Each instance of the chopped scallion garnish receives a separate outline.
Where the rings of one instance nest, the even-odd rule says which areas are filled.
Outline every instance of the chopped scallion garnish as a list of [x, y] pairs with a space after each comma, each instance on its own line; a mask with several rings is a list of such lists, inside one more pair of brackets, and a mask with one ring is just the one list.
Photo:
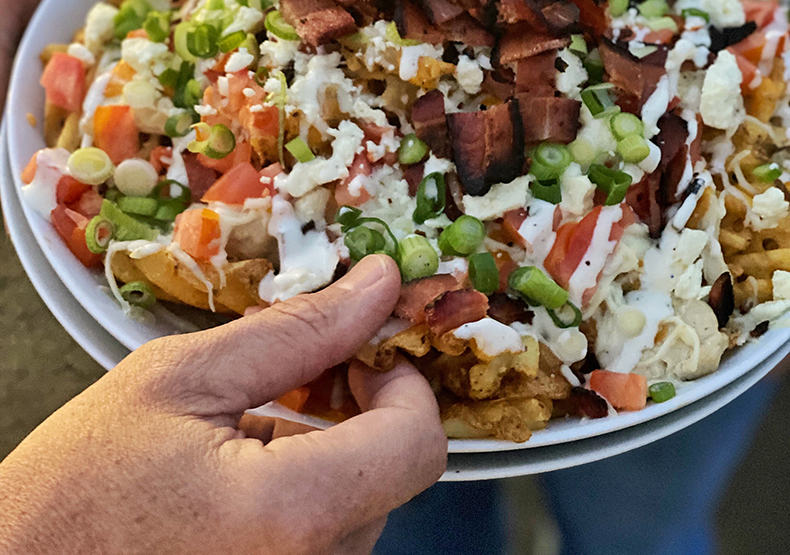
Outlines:
[[188, 30], [186, 37], [186, 44], [189, 51], [194, 57], [206, 59], [211, 58], [217, 54], [219, 50], [218, 43], [219, 33], [215, 27], [206, 23], [202, 23], [194, 26]]
[[670, 382], [660, 382], [651, 385], [648, 389], [649, 394], [653, 401], [657, 403], [662, 403], [668, 401], [676, 396], [676, 390], [674, 385]]
[[125, 213], [136, 216], [142, 216], [147, 217], [156, 215], [159, 205], [156, 199], [144, 197], [125, 197], [118, 198], [118, 208]]
[[551, 310], [559, 309], [568, 302], [569, 294], [542, 271], [534, 266], [519, 268], [512, 272], [508, 281], [509, 287], [519, 294], [529, 303], [539, 305]]
[[416, 40], [410, 39], [406, 39], [402, 38], [398, 29], [397, 24], [393, 21], [387, 26], [386, 33], [386, 38], [391, 42], [397, 45], [402, 46], [416, 46], [422, 43]]
[[697, 17], [704, 19], [706, 23], [710, 23], [710, 17], [709, 13], [697, 8], [684, 8], [681, 13], [684, 18]]
[[607, 196], [605, 204], [611, 206], [622, 203], [633, 181], [632, 177], [627, 173], [609, 168], [599, 164], [591, 165], [588, 176], [591, 181], [596, 187], [604, 192]]
[[359, 226], [347, 233], [345, 237], [344, 242], [349, 251], [351, 259], [357, 262], [369, 255], [383, 251], [386, 247], [386, 241], [383, 235], [376, 230], [363, 226]]
[[142, 28], [148, 14], [152, 9], [151, 5], [145, 0], [126, 0], [121, 5], [113, 20], [114, 26], [114, 34], [116, 39], [121, 40], [125, 39], [129, 32]]
[[281, 39], [289, 41], [299, 41], [300, 38], [295, 29], [285, 21], [280, 11], [276, 10], [272, 10], [267, 15], [265, 21], [265, 28], [272, 34]]
[[650, 147], [647, 140], [642, 135], [630, 135], [619, 141], [617, 147], [618, 154], [622, 157], [623, 161], [627, 163], [638, 164], [647, 158], [650, 154]]
[[70, 175], [81, 182], [90, 185], [99, 185], [105, 183], [113, 174], [115, 168], [108, 154], [104, 151], [96, 147], [80, 148], [70, 155], [67, 164]]
[[413, 221], [418, 224], [423, 224], [426, 220], [437, 218], [443, 213], [446, 206], [446, 182], [443, 174], [436, 172], [425, 177], [420, 184], [418, 190], [416, 197], [417, 205], [413, 215]]
[[583, 316], [581, 310], [574, 304], [569, 301], [564, 306], [554, 310], [547, 310], [548, 313], [553, 322], [558, 328], [563, 329], [576, 328], [580, 326], [583, 320]]
[[612, 99], [609, 91], [613, 88], [610, 84], [594, 85], [583, 90], [581, 94], [582, 100], [593, 116], [597, 118], [603, 117], [618, 110], [617, 106]]
[[486, 231], [483, 222], [476, 218], [468, 215], [464, 215], [460, 217], [442, 232], [439, 239], [439, 246], [443, 254], [450, 256], [467, 256], [475, 253], [485, 239]]
[[160, 12], [152, 11], [147, 14], [143, 26], [150, 39], [154, 42], [164, 42], [170, 35], [170, 12]]
[[219, 50], [224, 53], [232, 52], [244, 44], [247, 39], [246, 31], [240, 30], [223, 37], [218, 41]]
[[632, 135], [642, 135], [644, 130], [644, 125], [641, 119], [635, 115], [630, 113], [620, 113], [612, 117], [610, 124], [613, 134], [618, 141]]
[[398, 260], [400, 265], [401, 273], [405, 281], [410, 281], [431, 276], [435, 274], [438, 269], [439, 263], [438, 253], [426, 238], [419, 235], [411, 235], [399, 242], [398, 249]]
[[610, 14], [614, 17], [618, 17], [624, 14], [628, 9], [630, 4], [630, 0], [609, 0], [609, 6]]
[[548, 181], [558, 179], [573, 161], [572, 155], [567, 147], [559, 144], [543, 143], [534, 149], [531, 155], [532, 162], [530, 168], [530, 173], [536, 177], [539, 181]]
[[668, 13], [669, 7], [665, 0], [646, 0], [639, 4], [638, 8], [641, 15], [649, 19], [662, 17]]
[[301, 137], [297, 137], [284, 146], [296, 159], [300, 163], [307, 163], [315, 159], [315, 155], [307, 144]]
[[530, 185], [530, 189], [534, 198], [540, 200], [556, 205], [562, 203], [562, 193], [561, 186], [558, 180], [554, 180], [550, 181], [542, 182], [535, 181]]
[[398, 152], [399, 163], [403, 165], [411, 165], [416, 164], [424, 160], [429, 151], [428, 145], [421, 140], [414, 134], [410, 134], [405, 136], [401, 142]]
[[200, 119], [198, 115], [193, 111], [189, 111], [181, 114], [169, 117], [165, 124], [165, 133], [168, 137], [175, 138], [182, 137], [188, 134], [192, 125], [196, 124]]
[[224, 158], [234, 151], [236, 146], [235, 134], [224, 124], [217, 124], [210, 126], [205, 123], [199, 123], [192, 126], [197, 132], [196, 140], [190, 142], [187, 147], [190, 152], [197, 153], [201, 153], [212, 159], [220, 159]]
[[759, 166], [753, 170], [753, 176], [762, 182], [767, 183], [774, 182], [782, 176], [783, 172], [782, 168], [777, 163], [770, 163]]
[[159, 233], [156, 230], [144, 223], [125, 213], [115, 204], [105, 199], [102, 204], [101, 210], [99, 215], [108, 220], [113, 224], [115, 233], [115, 239], [119, 241], [126, 241], [145, 240], [152, 241], [156, 239]]
[[156, 296], [148, 285], [144, 282], [131, 282], [121, 287], [119, 291], [123, 299], [131, 305], [145, 309], [151, 308], [157, 301]]
[[499, 271], [493, 256], [490, 252], [473, 254], [468, 259], [469, 267], [468, 271], [470, 279], [474, 288], [484, 294], [489, 295], [499, 290]]
[[114, 236], [114, 226], [109, 220], [101, 216], [95, 216], [89, 223], [85, 230], [86, 242], [88, 249], [95, 254], [101, 254], [105, 252]]

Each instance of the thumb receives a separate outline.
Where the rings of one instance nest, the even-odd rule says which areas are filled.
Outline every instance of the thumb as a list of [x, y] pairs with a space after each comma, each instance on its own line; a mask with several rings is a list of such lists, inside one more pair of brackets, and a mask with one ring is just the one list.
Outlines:
[[[321, 292], [298, 296], [253, 315], [205, 332], [167, 338], [144, 348], [160, 370], [152, 370], [155, 387], [151, 388], [160, 400], [187, 400], [189, 413], [202, 415], [235, 414], [266, 403], [316, 378], [326, 369], [346, 361], [379, 330], [393, 310], [400, 292], [400, 273], [394, 261], [388, 256], [370, 256], [361, 261], [348, 275]], [[145, 362], [137, 360], [136, 367], [145, 366]]]

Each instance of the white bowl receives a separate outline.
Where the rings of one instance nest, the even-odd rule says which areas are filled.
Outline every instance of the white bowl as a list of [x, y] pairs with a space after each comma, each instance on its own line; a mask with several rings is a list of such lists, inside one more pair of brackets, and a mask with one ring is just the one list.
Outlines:
[[[675, 398], [663, 404], [650, 406], [641, 411], [598, 420], [581, 421], [574, 419], [551, 422], [547, 429], [536, 433], [530, 441], [521, 445], [505, 442], [485, 440], [451, 441], [450, 451], [454, 453], [471, 453], [522, 450], [576, 441], [636, 426], [685, 407], [725, 387], [758, 366], [790, 339], [790, 330], [776, 330], [768, 333], [757, 342], [747, 345], [728, 356], [716, 373], [683, 386]], [[35, 151], [45, 147], [41, 130], [30, 126], [25, 115], [31, 113], [42, 121], [44, 94], [38, 83], [41, 73], [38, 55], [47, 44], [54, 42], [68, 42], [74, 31], [82, 26], [86, 14], [96, 0], [43, 0], [22, 41], [14, 68], [8, 103], [8, 138], [11, 167], [18, 188], [22, 186], [18, 177]], [[44, 254], [62, 281], [88, 313], [117, 340], [131, 350], [156, 337], [190, 330], [192, 324], [162, 309], [157, 314], [157, 325], [146, 325], [127, 319], [114, 300], [102, 290], [104, 275], [86, 269], [71, 255], [51, 225], [27, 206], [22, 206], [25, 217]], [[285, 412], [297, 420], [301, 416]]]

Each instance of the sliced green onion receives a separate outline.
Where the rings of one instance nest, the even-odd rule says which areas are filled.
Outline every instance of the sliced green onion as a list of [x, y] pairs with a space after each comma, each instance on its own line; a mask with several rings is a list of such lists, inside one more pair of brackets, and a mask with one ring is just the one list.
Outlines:
[[526, 299], [529, 303], [543, 306], [550, 310], [558, 309], [568, 302], [569, 294], [542, 271], [535, 267], [522, 267], [511, 273], [508, 282], [509, 287]]
[[259, 86], [264, 87], [269, 77], [270, 73], [269, 69], [265, 67], [261, 67], [256, 70], [254, 79]]
[[669, 6], [665, 0], [646, 0], [639, 4], [638, 7], [640, 14], [649, 19], [652, 18], [660, 18], [667, 14], [669, 10]]
[[172, 68], [168, 68], [160, 74], [158, 78], [159, 82], [163, 87], [167, 87], [172, 89], [176, 88], [178, 84], [178, 80], [179, 72]]
[[386, 248], [386, 241], [383, 235], [379, 232], [364, 226], [360, 226], [347, 233], [344, 239], [344, 243], [349, 250], [350, 258], [356, 262], [369, 255], [382, 251]]
[[129, 32], [142, 28], [148, 14], [152, 9], [151, 5], [145, 0], [126, 0], [121, 5], [113, 20], [115, 38], [119, 40], [125, 39]]
[[607, 194], [606, 205], [611, 206], [622, 203], [633, 181], [630, 175], [622, 171], [614, 170], [602, 165], [596, 164], [591, 166], [588, 175], [589, 179], [601, 190]]
[[621, 113], [612, 117], [610, 124], [613, 133], [617, 140], [621, 140], [632, 135], [642, 135], [644, 131], [644, 125], [641, 119], [635, 115], [630, 113]]
[[588, 53], [588, 49], [586, 41], [583, 35], [572, 35], [571, 39], [572, 41], [569, 50], [574, 53], [582, 57], [586, 56]]
[[[192, 109], [195, 104], [193, 97], [197, 96], [198, 102], [202, 94], [199, 83], [194, 79], [195, 65], [186, 61], [181, 64], [178, 72], [174, 89], [173, 101], [174, 105], [181, 108]], [[190, 105], [187, 101], [193, 101]]]
[[289, 41], [298, 41], [301, 40], [294, 27], [287, 23], [284, 19], [280, 11], [274, 10], [268, 13], [265, 20], [265, 28], [272, 34], [281, 39]]
[[427, 155], [429, 151], [428, 145], [421, 140], [414, 134], [410, 134], [405, 136], [401, 142], [398, 152], [399, 159], [399, 163], [403, 165], [412, 165], [421, 162]]
[[222, 37], [218, 42], [219, 50], [224, 53], [232, 52], [244, 44], [247, 39], [247, 33], [243, 29]]
[[224, 0], [208, 0], [205, 5], [205, 9], [212, 11], [217, 10], [221, 10], [225, 9], [225, 5]]
[[170, 35], [170, 12], [158, 12], [152, 11], [147, 14], [143, 27], [151, 40], [154, 42], [164, 42]]
[[492, 254], [488, 252], [471, 255], [468, 259], [469, 267], [468, 271], [470, 279], [474, 288], [488, 296], [499, 290], [499, 271]]
[[771, 183], [780, 178], [783, 173], [782, 167], [775, 163], [769, 163], [757, 167], [752, 172], [755, 178], [765, 183]]
[[67, 163], [67, 167], [71, 176], [83, 183], [90, 185], [100, 185], [107, 181], [113, 174], [115, 168], [108, 154], [104, 151], [96, 147], [80, 148], [70, 155]]
[[109, 188], [105, 193], [104, 198], [109, 201], [113, 202], [117, 202], [117, 201], [123, 194], [116, 188]]
[[159, 179], [158, 173], [151, 163], [146, 160], [136, 158], [124, 160], [116, 168], [114, 174], [114, 180], [116, 188], [125, 196], [136, 197], [145, 197], [151, 194], [156, 187]]
[[279, 122], [278, 141], [278, 152], [281, 166], [285, 167], [284, 154], [285, 122], [286, 115], [285, 111], [288, 95], [288, 86], [287, 79], [283, 71], [279, 71], [278, 78], [280, 82], [280, 90], [278, 94], [274, 95], [274, 102], [278, 109]]
[[188, 34], [193, 28], [193, 24], [188, 21], [183, 21], [174, 28], [174, 48], [176, 53], [186, 62], [193, 63], [197, 61], [197, 57], [191, 53], [188, 47]]
[[152, 217], [156, 220], [166, 222], [174, 222], [177, 216], [186, 210], [187, 206], [180, 200], [168, 200], [160, 202], [156, 212]]
[[340, 208], [335, 218], [335, 221], [345, 228], [349, 228], [353, 226], [362, 215], [362, 211], [358, 208], [346, 205]]
[[583, 320], [583, 316], [581, 310], [574, 304], [569, 301], [564, 306], [554, 310], [546, 310], [556, 327], [563, 329], [576, 328], [580, 326]]
[[165, 124], [165, 134], [169, 137], [173, 138], [182, 137], [188, 134], [193, 124], [197, 123], [200, 119], [196, 112], [190, 111], [181, 114], [169, 117]]
[[99, 215], [108, 220], [113, 224], [115, 232], [115, 239], [122, 242], [126, 241], [143, 240], [153, 241], [157, 238], [158, 233], [155, 229], [125, 213], [115, 204], [105, 199], [102, 204], [101, 210]]
[[187, 33], [186, 40], [187, 48], [193, 56], [204, 59], [211, 58], [219, 52], [218, 41], [219, 33], [215, 27], [205, 23], [201, 23], [191, 28]]
[[260, 45], [254, 34], [248, 33], [244, 42], [241, 46], [247, 49], [247, 52], [253, 56], [253, 61], [248, 68], [252, 69], [256, 69], [260, 61]]
[[573, 161], [573, 158], [568, 148], [564, 145], [548, 143], [543, 143], [534, 149], [531, 155], [532, 163], [530, 167], [530, 172], [540, 181], [549, 181], [559, 178]]
[[416, 197], [417, 205], [413, 215], [413, 221], [419, 225], [430, 219], [438, 218], [443, 212], [446, 206], [446, 185], [444, 175], [438, 172], [435, 172], [425, 177], [420, 184], [418, 190]]
[[118, 208], [125, 213], [137, 216], [153, 216], [156, 214], [159, 204], [156, 200], [157, 199], [140, 197], [123, 197], [118, 200]]
[[591, 141], [585, 138], [579, 137], [568, 146], [575, 162], [582, 166], [588, 166], [594, 162], [598, 154], [597, 150]]
[[594, 49], [585, 59], [583, 65], [589, 76], [589, 82], [593, 84], [597, 83], [601, 83], [604, 81], [605, 69], [600, 53], [598, 49]]
[[486, 231], [483, 222], [476, 218], [468, 215], [464, 215], [459, 218], [442, 232], [439, 238], [439, 246], [443, 254], [450, 256], [466, 256], [476, 252], [485, 239]]
[[676, 396], [676, 390], [674, 385], [670, 382], [660, 382], [651, 385], [648, 389], [649, 394], [653, 401], [657, 403], [663, 403], [670, 400]]
[[687, 8], [683, 9], [681, 13], [684, 18], [697, 17], [704, 19], [708, 23], [710, 23], [710, 17], [709, 13], [699, 9], [695, 8]]
[[130, 304], [145, 309], [151, 308], [157, 301], [156, 297], [150, 287], [144, 282], [131, 282], [121, 287], [119, 291], [124, 300]]
[[654, 31], [658, 31], [666, 29], [670, 30], [674, 33], [677, 33], [679, 30], [677, 23], [673, 18], [669, 17], [659, 17], [661, 18], [651, 19], [646, 22], [647, 27]]
[[562, 192], [560, 183], [556, 180], [552, 180], [554, 181], [542, 182], [535, 181], [530, 186], [531, 191], [534, 198], [556, 205], [562, 203]]
[[410, 281], [431, 276], [435, 274], [438, 269], [439, 263], [439, 258], [436, 251], [426, 238], [418, 235], [411, 235], [399, 242], [398, 249], [398, 256], [401, 272], [405, 281]]
[[297, 137], [284, 146], [294, 157], [299, 163], [307, 163], [315, 159], [315, 156], [309, 147], [301, 137]]
[[581, 96], [584, 103], [594, 117], [598, 118], [606, 116], [617, 108], [609, 92], [613, 87], [608, 84], [591, 86], [581, 92]]
[[650, 148], [647, 140], [642, 135], [630, 135], [618, 142], [617, 149], [618, 153], [626, 163], [638, 164], [647, 158], [650, 154]]
[[410, 39], [406, 39], [402, 38], [398, 29], [397, 25], [393, 20], [387, 27], [385, 35], [387, 40], [397, 45], [402, 46], [416, 46], [422, 43], [416, 40]]
[[95, 216], [89, 223], [85, 230], [86, 242], [88, 249], [95, 254], [101, 254], [105, 252], [114, 236], [114, 226], [109, 220], [101, 216]]
[[659, 49], [657, 46], [648, 44], [643, 46], [631, 46], [629, 49], [632, 55], [639, 59], [644, 58], [658, 51]]
[[217, 124], [210, 127], [204, 123], [199, 123], [191, 126], [197, 130], [199, 136], [205, 136], [205, 139], [198, 138], [187, 145], [189, 151], [195, 153], [201, 153], [212, 159], [220, 159], [224, 158], [234, 151], [236, 146], [236, 141], [235, 136], [231, 130], [223, 124]]
[[610, 14], [614, 17], [618, 17], [624, 14], [628, 10], [630, 2], [629, 0], [609, 0], [609, 6]]

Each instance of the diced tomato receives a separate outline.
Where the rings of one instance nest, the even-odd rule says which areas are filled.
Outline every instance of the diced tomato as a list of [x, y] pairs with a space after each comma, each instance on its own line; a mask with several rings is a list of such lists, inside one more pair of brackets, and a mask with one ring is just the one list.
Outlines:
[[172, 154], [172, 148], [170, 147], [158, 146], [153, 149], [149, 157], [149, 161], [158, 173], [161, 173], [170, 165], [163, 162], [163, 158], [171, 158]]
[[177, 217], [174, 232], [174, 241], [188, 254], [197, 260], [208, 260], [219, 253], [221, 233], [219, 215], [214, 211], [207, 209], [195, 209], [184, 212]]
[[508, 288], [508, 281], [511, 273], [516, 270], [519, 266], [511, 257], [507, 252], [498, 252], [493, 254], [499, 273], [499, 288], [498, 292], [505, 292]]
[[645, 44], [662, 45], [671, 43], [674, 38], [675, 34], [672, 29], [659, 29], [661, 30], [653, 31], [649, 32], [645, 37], [643, 41]]
[[224, 174], [243, 162], [250, 162], [252, 150], [249, 142], [244, 141], [238, 142], [233, 152], [224, 158], [218, 160], [210, 158], [202, 154], [198, 154], [198, 160], [205, 166], [211, 168]]
[[303, 386], [284, 395], [277, 400], [279, 404], [297, 413], [302, 411], [310, 394], [310, 388]]
[[103, 200], [103, 198], [97, 191], [92, 188], [90, 188], [82, 194], [77, 201], [68, 204], [68, 207], [73, 210], [90, 219], [94, 217], [100, 213]]
[[631, 373], [626, 374], [601, 370], [595, 370], [590, 376], [589, 381], [591, 389], [609, 401], [616, 410], [636, 411], [643, 409], [646, 405], [648, 393], [647, 379], [643, 376]]
[[761, 29], [773, 22], [776, 11], [779, 6], [779, 1], [751, 0], [741, 0], [745, 13], [747, 22], [754, 21], [758, 26]]
[[502, 229], [510, 241], [522, 247], [526, 247], [527, 245], [526, 241], [519, 232], [522, 225], [527, 218], [528, 212], [523, 208], [504, 213]]
[[78, 112], [81, 108], [85, 92], [85, 68], [81, 59], [56, 51], [44, 70], [40, 82], [46, 91], [46, 98], [51, 103], [70, 112]]
[[[282, 173], [282, 169], [278, 163], [266, 168], [260, 174], [248, 161], [239, 164], [216, 181], [202, 197], [202, 202], [220, 202], [230, 205], [243, 205], [246, 200], [252, 198], [260, 198], [273, 193], [274, 189], [272, 181], [273, 177]], [[264, 177], [265, 184], [262, 180]]]
[[743, 77], [742, 88], [745, 95], [752, 91], [751, 85], [757, 76], [758, 72], [758, 67], [738, 52], [733, 52]]
[[[553, 247], [544, 263], [545, 268], [551, 275], [563, 288], [567, 288], [571, 278], [584, 257], [591, 244], [597, 223], [603, 207], [598, 206], [578, 223], [569, 223], [564, 225], [557, 230], [557, 237]], [[619, 221], [613, 224], [610, 234], [609, 241], [619, 242], [626, 228], [636, 221], [636, 216], [628, 205], [622, 204], [623, 215]]]
[[37, 151], [31, 158], [28, 164], [22, 173], [21, 178], [22, 181], [25, 185], [29, 185], [35, 179], [35, 175], [37, 171], [37, 159], [40, 152], [41, 151]]
[[728, 48], [729, 51], [735, 54], [739, 54], [755, 65], [759, 65], [761, 61], [763, 51], [766, 45], [767, 41], [765, 33], [759, 31], [752, 34], [744, 40]]
[[71, 176], [65, 175], [62, 176], [57, 185], [57, 191], [56, 196], [58, 204], [68, 204], [76, 202], [84, 193], [90, 189], [90, 185], [84, 184]]
[[79, 260], [85, 266], [90, 268], [102, 266], [102, 256], [91, 252], [88, 248], [85, 237], [85, 230], [90, 220], [86, 217], [74, 211], [63, 205], [59, 205], [51, 212], [51, 217], [53, 225], [65, 242], [71, 251]]
[[94, 116], [94, 140], [95, 146], [105, 151], [109, 156], [113, 163], [117, 165], [127, 159], [134, 158], [139, 151], [139, 132], [135, 122], [132, 110], [129, 106], [113, 105], [109, 106], [98, 106]]
[[364, 187], [360, 187], [358, 196], [354, 196], [351, 191], [349, 186], [358, 176], [370, 176], [373, 168], [365, 153], [356, 155], [352, 164], [349, 170], [349, 176], [345, 179], [336, 187], [335, 194], [335, 199], [338, 206], [360, 206], [370, 200], [371, 196]]
[[128, 33], [126, 37], [128, 39], [136, 38], [140, 38], [149, 39], [149, 36], [146, 30], [142, 28], [134, 30], [133, 30]]
[[279, 111], [276, 106], [265, 107], [262, 111], [256, 112], [250, 112], [251, 127], [261, 136], [275, 137], [278, 136], [280, 123], [279, 118]]

